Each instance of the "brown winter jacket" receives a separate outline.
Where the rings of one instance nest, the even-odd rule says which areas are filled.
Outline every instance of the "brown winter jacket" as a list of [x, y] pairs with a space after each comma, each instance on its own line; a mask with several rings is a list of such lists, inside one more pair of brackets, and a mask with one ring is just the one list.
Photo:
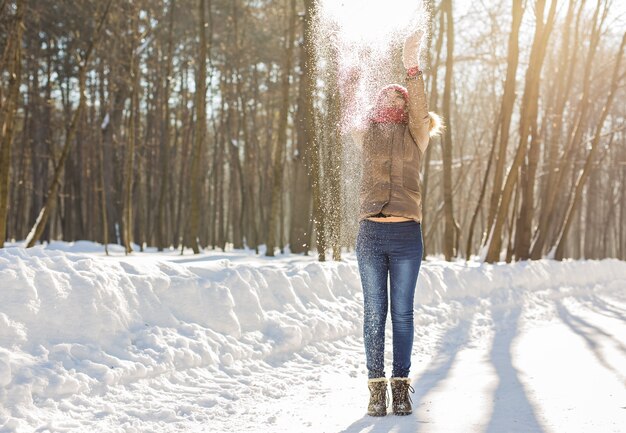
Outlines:
[[407, 217], [421, 223], [422, 215], [422, 201], [420, 171], [422, 159], [429, 142], [429, 115], [423, 78], [420, 74], [417, 79], [407, 80], [407, 89], [409, 93], [409, 124], [382, 123], [371, 123], [364, 132], [362, 139], [363, 176], [361, 181], [359, 200], [360, 205], [359, 221], [382, 212], [386, 215]]

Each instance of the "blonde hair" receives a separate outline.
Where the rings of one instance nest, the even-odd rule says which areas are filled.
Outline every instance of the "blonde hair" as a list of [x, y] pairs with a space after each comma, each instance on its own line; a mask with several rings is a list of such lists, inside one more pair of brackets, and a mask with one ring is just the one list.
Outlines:
[[434, 112], [428, 112], [429, 120], [429, 136], [432, 137], [442, 134], [445, 128], [445, 125], [441, 116]]

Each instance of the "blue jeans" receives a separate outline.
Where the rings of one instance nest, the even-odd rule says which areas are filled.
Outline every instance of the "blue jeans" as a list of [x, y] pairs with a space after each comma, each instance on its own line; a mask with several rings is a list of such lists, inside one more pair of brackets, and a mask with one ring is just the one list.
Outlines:
[[393, 362], [392, 377], [408, 377], [411, 364], [411, 356], [414, 333], [414, 295], [423, 252], [421, 224], [415, 221], [388, 222], [379, 222], [365, 219], [360, 221], [356, 244], [356, 254], [363, 292], [364, 306], [364, 315], [363, 330], [368, 378], [385, 377], [384, 366], [385, 326], [388, 309], [388, 290], [387, 279], [389, 274], [393, 341]]

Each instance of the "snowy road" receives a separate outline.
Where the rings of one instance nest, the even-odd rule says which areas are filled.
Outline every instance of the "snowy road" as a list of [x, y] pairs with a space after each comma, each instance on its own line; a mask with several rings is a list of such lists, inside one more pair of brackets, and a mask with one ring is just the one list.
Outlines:
[[[343, 262], [320, 264], [310, 257], [287, 257], [270, 260], [239, 252], [194, 257], [151, 253], [104, 258], [83, 245], [81, 251], [12, 248], [0, 252], [0, 433], [45, 432], [204, 432], [208, 433], [271, 432], [351, 433], [362, 432], [484, 432], [597, 433], [626, 432], [626, 263], [617, 261], [545, 261], [494, 265], [431, 260], [424, 262], [416, 295], [415, 318], [416, 328], [412, 369], [414, 414], [404, 417], [371, 418], [365, 414], [368, 398], [362, 332], [362, 300], [355, 257], [347, 253]], [[387, 376], [391, 363], [391, 323], [387, 321]]]
[[[414, 415], [406, 417], [389, 416], [379, 419], [364, 415], [367, 402], [367, 391], [364, 385], [362, 340], [335, 342], [334, 354], [316, 362], [315, 358], [286, 363], [276, 370], [260, 372], [242, 383], [232, 382], [234, 389], [246, 389], [244, 396], [226, 405], [232, 411], [227, 418], [218, 406], [211, 415], [217, 432], [264, 431], [281, 432], [296, 431], [354, 433], [359, 432], [487, 432], [492, 433], [515, 432], [592, 432], [626, 432], [626, 300], [596, 287], [592, 293], [577, 293], [572, 289], [538, 292], [516, 299], [509, 297], [485, 299], [473, 306], [457, 305], [454, 322], [444, 329], [437, 326], [421, 326], [417, 333], [429, 337], [416, 338], [412, 376]], [[256, 384], [252, 387], [246, 386], [247, 380]]]

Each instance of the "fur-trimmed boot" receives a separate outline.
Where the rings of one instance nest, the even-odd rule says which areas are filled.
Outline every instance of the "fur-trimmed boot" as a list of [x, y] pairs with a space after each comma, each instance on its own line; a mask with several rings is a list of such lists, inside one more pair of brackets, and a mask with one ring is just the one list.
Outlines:
[[411, 385], [411, 379], [406, 377], [392, 377], [390, 381], [392, 393], [392, 397], [393, 413], [396, 415], [407, 415], [412, 413], [411, 399], [409, 394], [409, 390], [414, 393], [414, 389]]
[[385, 416], [387, 413], [388, 395], [387, 380], [384, 376], [379, 378], [368, 379], [368, 387], [370, 391], [370, 398], [368, 406], [368, 415], [373, 416]]

